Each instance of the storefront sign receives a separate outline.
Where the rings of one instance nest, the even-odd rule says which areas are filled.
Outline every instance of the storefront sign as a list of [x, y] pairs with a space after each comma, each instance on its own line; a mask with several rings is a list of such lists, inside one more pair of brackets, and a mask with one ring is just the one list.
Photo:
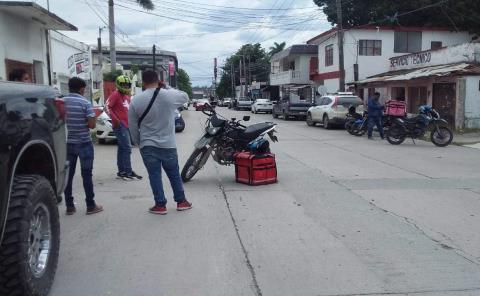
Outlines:
[[89, 57], [87, 53], [77, 53], [70, 56], [67, 61], [69, 70], [71, 76], [76, 76], [85, 79], [89, 79], [90, 66], [90, 62]]
[[408, 55], [404, 56], [396, 57], [390, 59], [390, 67], [393, 68], [397, 68], [402, 67], [402, 68], [410, 66], [412, 67], [428, 66], [432, 60], [432, 54], [429, 50], [428, 52], [425, 52]]

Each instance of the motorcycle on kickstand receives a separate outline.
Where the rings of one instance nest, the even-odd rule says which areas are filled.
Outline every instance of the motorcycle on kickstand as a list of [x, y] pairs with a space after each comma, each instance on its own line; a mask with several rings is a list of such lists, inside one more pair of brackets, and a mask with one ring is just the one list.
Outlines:
[[[202, 112], [208, 116], [205, 126], [205, 134], [194, 144], [195, 148], [182, 169], [181, 176], [184, 182], [190, 181], [199, 170], [203, 168], [210, 156], [220, 165], [229, 165], [234, 164], [236, 153], [248, 150], [249, 144], [261, 142], [263, 146], [262, 151], [266, 153], [270, 152], [268, 142], [265, 138], [267, 134], [272, 142], [277, 142], [278, 138], [274, 135], [276, 124], [271, 122], [267, 122], [259, 123], [247, 126], [241, 124], [241, 120], [234, 118], [227, 120], [217, 113], [208, 103]], [[244, 116], [242, 121], [249, 121], [251, 116]]]
[[389, 129], [386, 134], [387, 139], [390, 144], [397, 145], [402, 144], [407, 137], [411, 137], [412, 140], [423, 137], [428, 130], [431, 130], [430, 139], [435, 146], [443, 147], [447, 146], [453, 141], [453, 133], [447, 126], [448, 122], [440, 117], [439, 113], [429, 105], [424, 105], [419, 107], [419, 115], [413, 118], [396, 118]]

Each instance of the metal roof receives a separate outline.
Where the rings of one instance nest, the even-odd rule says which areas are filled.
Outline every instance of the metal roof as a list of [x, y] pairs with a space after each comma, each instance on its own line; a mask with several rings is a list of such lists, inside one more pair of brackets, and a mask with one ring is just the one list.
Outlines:
[[10, 15], [22, 18], [30, 22], [33, 21], [37, 23], [40, 26], [50, 30], [78, 31], [78, 29], [73, 25], [54, 14], [37, 4], [32, 2], [8, 1], [0, 1], [0, 11], [4, 11]]
[[376, 75], [360, 81], [355, 82], [352, 84], [365, 84], [379, 82], [385, 82], [404, 81], [435, 76], [437, 77], [453, 75], [463, 75], [465, 74], [480, 75], [480, 66], [476, 64], [464, 63], [457, 64], [452, 64], [433, 66], [423, 68], [409, 69], [396, 71], [392, 71]]
[[290, 55], [299, 54], [305, 54], [309, 55], [318, 54], [318, 45], [308, 44], [303, 44], [299, 45], [293, 45], [290, 47], [280, 52], [279, 52], [272, 56], [271, 60], [279, 60], [286, 57]]

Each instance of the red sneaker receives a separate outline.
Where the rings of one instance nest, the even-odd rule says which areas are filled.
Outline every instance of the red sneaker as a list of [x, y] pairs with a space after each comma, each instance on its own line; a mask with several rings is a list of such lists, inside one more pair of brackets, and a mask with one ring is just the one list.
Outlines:
[[149, 212], [153, 214], [164, 215], [168, 214], [167, 213], [167, 208], [164, 206], [155, 205], [155, 206], [149, 209]]
[[192, 203], [189, 202], [185, 199], [183, 202], [177, 203], [177, 211], [183, 211], [188, 210], [192, 208]]

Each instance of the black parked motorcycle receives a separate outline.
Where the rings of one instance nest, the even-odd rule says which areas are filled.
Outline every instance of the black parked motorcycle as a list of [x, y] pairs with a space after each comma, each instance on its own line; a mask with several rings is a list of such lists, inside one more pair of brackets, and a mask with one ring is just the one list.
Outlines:
[[362, 115], [356, 112], [356, 107], [354, 106], [350, 106], [347, 113], [345, 122], [344, 127], [347, 132], [353, 135], [353, 130], [352, 128], [354, 124], [357, 120], [361, 120], [363, 118]]
[[[195, 149], [185, 164], [182, 170], [181, 175], [183, 181], [188, 182], [205, 164], [211, 154], [216, 162], [221, 165], [230, 165], [234, 163], [234, 154], [248, 149], [248, 144], [256, 140], [265, 138], [267, 134], [273, 142], [278, 142], [278, 138], [274, 135], [276, 123], [267, 122], [259, 123], [248, 126], [242, 125], [240, 120], [233, 118], [229, 120], [223, 118], [217, 114], [214, 108], [207, 104], [206, 108], [202, 112], [208, 116], [205, 127], [205, 134], [195, 143]], [[245, 115], [242, 121], [247, 121], [251, 118]], [[263, 147], [264, 152], [269, 152], [269, 147]], [[264, 142], [268, 145], [268, 140]]]
[[388, 142], [391, 144], [396, 145], [403, 143], [406, 138], [411, 136], [412, 140], [422, 137], [427, 131], [431, 129], [430, 139], [436, 146], [443, 147], [447, 146], [453, 141], [453, 133], [446, 125], [448, 124], [446, 120], [440, 118], [440, 116], [438, 112], [430, 106], [424, 105], [419, 107], [419, 115], [413, 118], [398, 118], [394, 119], [391, 126], [386, 134]]

